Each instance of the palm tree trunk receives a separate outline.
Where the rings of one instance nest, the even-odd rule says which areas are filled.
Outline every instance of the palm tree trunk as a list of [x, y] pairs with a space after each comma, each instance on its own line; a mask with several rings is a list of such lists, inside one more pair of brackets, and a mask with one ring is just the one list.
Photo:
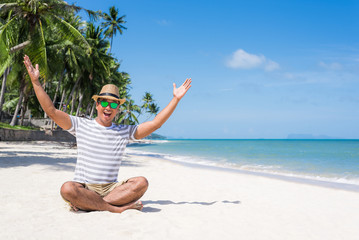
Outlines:
[[31, 125], [31, 117], [32, 119], [31, 109], [29, 109], [28, 105], [27, 107], [29, 110], [28, 123], [29, 121], [30, 127]]
[[58, 85], [57, 85], [53, 100], [53, 104], [55, 105], [56, 100], [58, 92], [60, 88], [63, 77], [63, 75], [62, 73], [58, 82]]
[[24, 93], [23, 102], [22, 100], [22, 105], [20, 113], [20, 124], [18, 125], [23, 126], [24, 116], [27, 109], [27, 106], [28, 98]]
[[15, 126], [15, 125], [17, 121], [17, 116], [19, 112], [22, 102], [24, 95], [24, 93], [22, 89], [20, 92], [20, 95], [17, 106], [16, 107], [12, 120], [10, 124], [11, 126]]
[[30, 41], [26, 41], [22, 43], [15, 46], [10, 49], [10, 54], [11, 54], [24, 48], [31, 43]]
[[[45, 91], [46, 91], [46, 84], [45, 82], [42, 86]], [[47, 117], [47, 115], [45, 111], [44, 112], [44, 119], [48, 118]], [[46, 126], [47, 122], [47, 120], [45, 124]]]
[[61, 101], [60, 100], [59, 108], [57, 109], [64, 111], [66, 111], [66, 109], [62, 109], [63, 105], [62, 107], [65, 97], [66, 90], [64, 89], [62, 94]]
[[68, 99], [67, 98], [66, 106], [69, 105], [70, 101], [73, 97], [74, 93], [81, 78], [81, 77], [80, 75], [75, 83], [74, 87], [73, 87]]
[[[72, 115], [74, 107], [75, 102], [75, 98], [73, 95], [71, 103], [70, 115]], [[76, 95], [76, 93], [73, 94]]]
[[81, 90], [79, 88], [79, 101], [76, 113], [76, 116], [79, 116], [81, 107], [82, 107], [83, 98], [83, 94]]
[[111, 54], [113, 40], [113, 36], [112, 34], [111, 38], [110, 51], [109, 51]]
[[2, 85], [0, 99], [0, 120], [1, 118], [2, 112], [2, 108], [5, 94], [6, 88], [7, 77], [9, 74], [10, 70], [9, 66], [5, 71], [4, 73]]
[[94, 118], [93, 117], [94, 112], [96, 105], [96, 103], [94, 102], [92, 107], [90, 115], [90, 119]]
[[[10, 71], [10, 67], [9, 67], [5, 69], [3, 80], [0, 97], [0, 118], [1, 120], [2, 110], [3, 102], [6, 89], [6, 83], [8, 74], [9, 76]], [[15, 46], [11, 48], [9, 53], [11, 54], [22, 49], [31, 43], [30, 41], [26, 41], [22, 43]]]
[[77, 90], [73, 96], [72, 99], [71, 106], [71, 110], [70, 112], [71, 116], [74, 111], [76, 101], [76, 97], [77, 98], [79, 94], [79, 90], [81, 89], [77, 88]]
[[90, 103], [88, 103], [86, 108], [85, 115], [88, 116], [92, 107], [91, 105], [91, 101]]

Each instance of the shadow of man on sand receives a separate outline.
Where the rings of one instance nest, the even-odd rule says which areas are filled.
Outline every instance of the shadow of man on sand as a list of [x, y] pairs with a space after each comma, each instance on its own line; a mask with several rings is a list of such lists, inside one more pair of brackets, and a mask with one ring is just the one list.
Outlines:
[[[150, 201], [143, 201], [141, 202], [145, 205], [151, 204], [164, 205], [179, 205], [192, 204], [205, 206], [209, 206], [219, 202], [227, 204], [239, 204], [242, 202], [238, 201], [231, 201], [225, 200], [221, 201], [205, 202], [200, 202], [196, 201], [190, 202], [182, 201], [184, 202], [174, 202], [170, 200], [160, 200], [154, 201], [148, 200]], [[142, 211], [145, 212], [159, 212], [162, 210], [158, 208], [148, 207], [145, 206]]]

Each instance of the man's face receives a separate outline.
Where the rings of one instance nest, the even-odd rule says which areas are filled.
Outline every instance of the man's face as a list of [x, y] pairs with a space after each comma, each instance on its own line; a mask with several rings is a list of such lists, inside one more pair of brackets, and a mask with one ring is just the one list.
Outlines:
[[116, 108], [112, 108], [114, 104], [110, 104], [113, 103], [120, 103], [116, 101], [105, 99], [98, 99], [97, 103], [96, 101], [97, 116], [96, 120], [100, 125], [108, 127], [112, 125], [112, 122], [119, 110], [119, 104], [118, 104]]

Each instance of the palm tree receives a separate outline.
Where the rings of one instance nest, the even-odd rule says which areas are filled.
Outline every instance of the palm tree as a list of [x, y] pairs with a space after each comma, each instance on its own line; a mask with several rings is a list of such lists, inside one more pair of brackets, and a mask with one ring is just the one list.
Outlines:
[[[72, 5], [68, 5], [64, 0], [2, 0], [0, 4], [0, 76], [4, 75], [2, 88], [4, 89], [0, 97], [0, 111], [1, 109], [1, 99], [5, 98], [6, 109], [15, 110], [12, 124], [15, 124], [19, 110], [21, 117], [29, 106], [34, 114], [39, 115], [43, 112], [33, 93], [29, 79], [23, 68], [22, 57], [25, 53], [30, 56], [33, 62], [40, 65], [41, 77], [44, 81], [43, 86], [52, 98], [54, 103], [59, 101], [58, 95], [62, 94], [59, 109], [63, 103], [69, 103], [72, 99], [73, 109], [77, 108], [76, 115], [88, 114], [93, 106], [92, 95], [99, 92], [104, 83], [112, 83], [120, 87], [120, 98], [126, 98], [127, 102], [120, 107], [124, 114], [119, 116], [119, 121], [128, 124], [134, 124], [139, 123], [136, 115], [141, 113], [141, 107], [135, 104], [129, 94], [131, 79], [127, 73], [119, 71], [120, 63], [110, 53], [114, 35], [119, 31], [122, 35], [122, 30], [127, 28], [123, 26], [125, 16], [118, 17], [118, 10], [114, 7], [110, 7], [110, 14], [101, 15], [106, 22], [100, 25], [105, 28], [104, 34], [100, 28], [90, 24], [83, 28], [80, 19], [75, 13], [83, 8]], [[146, 112], [152, 114], [158, 111], [158, 107], [154, 104], [151, 93], [147, 93], [148, 97]], [[98, 14], [87, 10], [92, 17]], [[5, 96], [5, 86], [9, 92]], [[105, 37], [111, 38], [111, 44]]]
[[[48, 59], [49, 64], [49, 69], [54, 83], [56, 83], [56, 88], [53, 99], [53, 103], [55, 104], [57, 99], [58, 94], [63, 84], [62, 84], [68, 73], [71, 72], [71, 67], [77, 68], [78, 67], [73, 65], [70, 67], [68, 63], [71, 56], [75, 58], [80, 58], [80, 56], [87, 55], [86, 48], [80, 43], [82, 42], [65, 40], [62, 38], [57, 38], [55, 39], [50, 39], [48, 42], [48, 47], [47, 53], [52, 57]], [[83, 33], [83, 28], [82, 30], [83, 23], [80, 17], [72, 14], [67, 15], [64, 20], [68, 22], [80, 32]]]
[[158, 113], [160, 108], [156, 105], [158, 104], [152, 103], [148, 106], [148, 111], [146, 112], [150, 114], [150, 116], [155, 115]]
[[122, 29], [128, 29], [121, 24], [127, 23], [124, 21], [125, 15], [118, 17], [119, 13], [118, 9], [116, 9], [113, 5], [111, 8], [110, 6], [109, 13], [111, 14], [103, 13], [102, 16], [105, 21], [105, 22], [100, 25], [104, 28], [106, 28], [105, 33], [104, 31], [105, 36], [111, 38], [111, 39], [110, 52], [112, 48], [113, 38], [117, 33], [118, 30], [121, 35], [123, 33]]
[[128, 97], [125, 103], [122, 105], [121, 106], [120, 111], [121, 109], [121, 114], [119, 118], [118, 123], [122, 124], [131, 125], [138, 124], [139, 122], [135, 114], [135, 113], [139, 113], [141, 112], [141, 108], [133, 102], [135, 101], [129, 98], [131, 97]]
[[[86, 46], [88, 44], [80, 32], [70, 24], [64, 20], [64, 16], [83, 9], [74, 5], [69, 5], [65, 2], [61, 0], [5, 0], [8, 2], [0, 4], [0, 15], [3, 20], [6, 15], [7, 19], [6, 23], [1, 26], [0, 33], [0, 46], [5, 45], [7, 49], [11, 49], [11, 43], [21, 44], [30, 40], [30, 44], [26, 47], [26, 51], [33, 61], [41, 65], [41, 74], [45, 79], [49, 77], [48, 75], [47, 46], [46, 40], [54, 36], [60, 37], [72, 41], [81, 41]], [[11, 65], [11, 54], [7, 51], [8, 58], [5, 61], [1, 59], [0, 75]], [[9, 41], [12, 32], [16, 32], [16, 39], [13, 41]], [[91, 11], [85, 10], [94, 17], [96, 13]], [[25, 78], [20, 78], [20, 80], [25, 82]], [[16, 109], [14, 115], [18, 115]], [[24, 86], [24, 82], [20, 85], [20, 86]], [[52, 27], [56, 25], [56, 29]], [[56, 31], [48, 31], [51, 29]]]
[[145, 92], [145, 94], [142, 99], [143, 103], [144, 102], [141, 107], [141, 114], [142, 114], [144, 110], [147, 113], [149, 113], [149, 115], [146, 120], [147, 121], [152, 115], [156, 115], [158, 112], [160, 108], [154, 103], [153, 95], [151, 93], [147, 92]]
[[3, 75], [3, 79], [2, 84], [0, 98], [0, 118], [1, 120], [3, 105], [5, 95], [6, 87], [7, 78], [9, 74], [10, 70], [10, 68], [6, 68], [6, 69]]
[[9, 75], [9, 80], [12, 85], [18, 90], [19, 94], [18, 102], [17, 103], [15, 108], [15, 112], [12, 119], [10, 123], [11, 126], [14, 126], [16, 124], [18, 113], [22, 110], [23, 113], [24, 109], [24, 105], [26, 105], [28, 98], [29, 97], [25, 94], [29, 92], [29, 88], [28, 87], [29, 85], [25, 77], [26, 75], [25, 70], [22, 66], [22, 62], [21, 62], [19, 57], [15, 57], [13, 64], [13, 70]]
[[[17, 41], [18, 44], [28, 41], [32, 41], [28, 48], [28, 53], [32, 60], [42, 66], [41, 68], [42, 74], [45, 78], [48, 72], [48, 67], [46, 49], [46, 34], [50, 34], [53, 36], [59, 35], [69, 40], [81, 39], [86, 46], [86, 41], [79, 31], [70, 24], [64, 20], [64, 17], [70, 13], [73, 13], [82, 9], [74, 5], [70, 5], [61, 0], [4, 0], [7, 2], [0, 4], [0, 8], [3, 17], [5, 15], [9, 16], [8, 20], [2, 28], [0, 32], [0, 39], [7, 35], [9, 31], [13, 30], [15, 27], [19, 33]], [[57, 25], [57, 32], [45, 32], [46, 28], [54, 25]], [[93, 11], [85, 10], [93, 16], [97, 14]]]
[[147, 92], [145, 92], [145, 94], [142, 99], [142, 100], [144, 103], [141, 107], [141, 108], [146, 109], [147, 109], [149, 105], [153, 100], [153, 95], [151, 93]]
[[[10, 66], [13, 62], [13, 53], [17, 52], [27, 46], [31, 42], [27, 41], [17, 45], [17, 41], [18, 35], [17, 26], [14, 27], [16, 28], [6, 32], [0, 39], [0, 52], [2, 53], [0, 56], [0, 63], [4, 63], [0, 67], [0, 77], [3, 72], [3, 78], [1, 91], [0, 98], [0, 117], [1, 119], [2, 109], [3, 103], [5, 95], [7, 79], [10, 72]], [[1, 32], [10, 18], [11, 14], [6, 15], [0, 12], [0, 32]], [[8, 47], [13, 46], [15, 47]]]
[[108, 52], [110, 44], [109, 44], [108, 40], [103, 37], [102, 31], [99, 27], [95, 27], [93, 23], [89, 23], [86, 28], [85, 37], [89, 44], [91, 52], [87, 58], [86, 56], [87, 67], [83, 68], [82, 75], [83, 76], [79, 84], [79, 102], [77, 106], [76, 116], [80, 114], [82, 106], [87, 106], [83, 109], [86, 109], [85, 114], [90, 107], [88, 105], [92, 103], [91, 96], [99, 91], [102, 86], [106, 83], [111, 73], [110, 67], [114, 59]]

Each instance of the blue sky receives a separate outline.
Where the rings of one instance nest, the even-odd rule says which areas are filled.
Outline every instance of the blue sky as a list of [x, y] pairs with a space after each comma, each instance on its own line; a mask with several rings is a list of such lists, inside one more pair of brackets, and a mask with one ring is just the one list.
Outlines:
[[220, 1], [147, 1], [143, 0], [123, 1], [100, 1], [76, 0], [77, 5], [93, 10], [107, 11], [110, 6], [116, 6], [127, 21], [124, 34], [115, 36], [112, 53], [122, 61], [121, 70], [129, 73], [133, 82], [131, 93], [133, 99], [139, 104], [143, 94], [147, 91], [151, 92], [162, 110], [172, 97], [172, 83], [181, 84], [187, 77], [191, 77], [193, 81], [192, 87], [169, 120], [157, 133], [174, 138], [287, 138], [288, 134], [303, 134], [324, 135], [340, 138], [359, 138], [359, 1], [314, 1], [267, 1], [263, 0], [241, 1], [224, 0]]

